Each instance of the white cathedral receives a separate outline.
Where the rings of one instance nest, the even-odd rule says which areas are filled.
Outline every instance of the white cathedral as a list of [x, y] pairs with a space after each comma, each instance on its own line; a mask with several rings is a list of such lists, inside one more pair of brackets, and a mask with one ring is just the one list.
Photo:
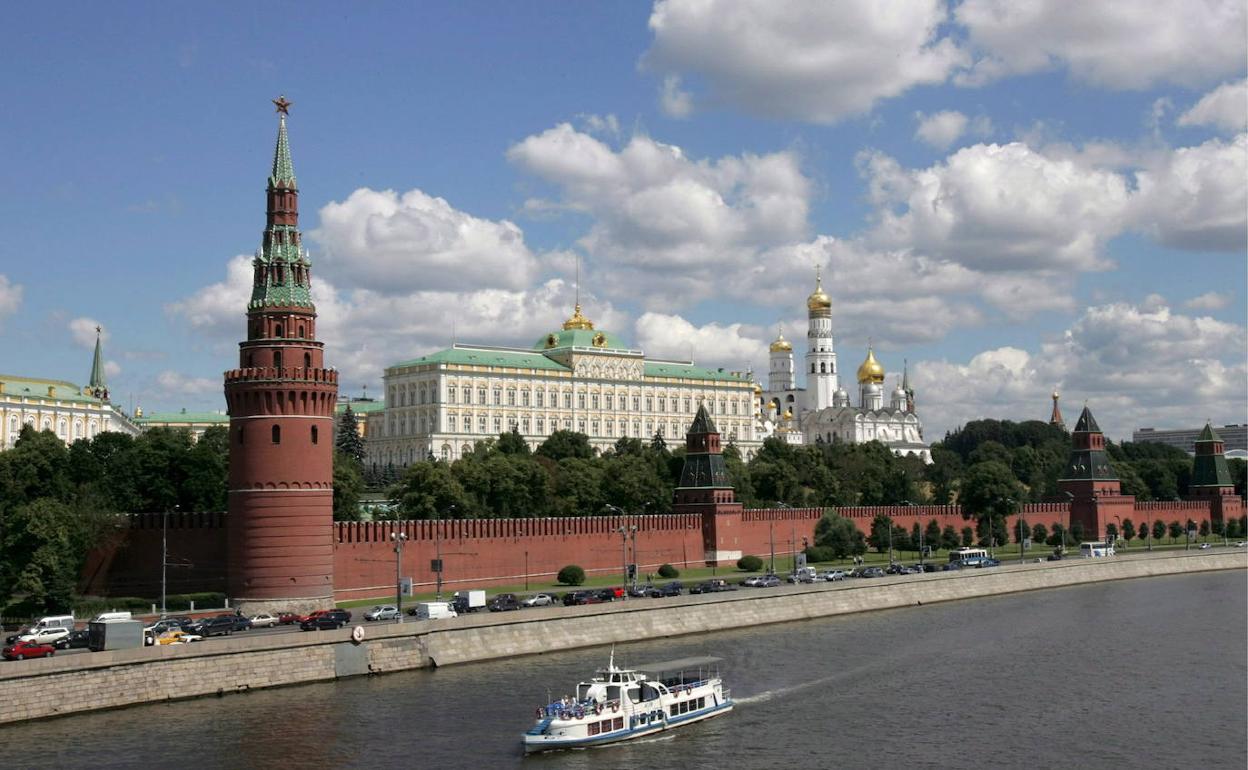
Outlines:
[[915, 411], [914, 390], [910, 387], [907, 367], [885, 407], [885, 371], [869, 346], [866, 358], [857, 370], [858, 406], [851, 406], [849, 394], [840, 384], [831, 320], [831, 300], [822, 287], [817, 273], [816, 289], [807, 299], [808, 317], [805, 388], [797, 388], [793, 345], [781, 332], [770, 348], [768, 389], [755, 386], [759, 404], [760, 437], [776, 436], [792, 444], [881, 442], [899, 456], [912, 455], [931, 463], [930, 449], [923, 439], [921, 422]]

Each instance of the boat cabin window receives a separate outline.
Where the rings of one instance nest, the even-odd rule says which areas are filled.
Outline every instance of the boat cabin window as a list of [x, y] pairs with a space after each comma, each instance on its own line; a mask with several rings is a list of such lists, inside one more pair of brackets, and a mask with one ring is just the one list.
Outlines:
[[606, 688], [607, 700], [612, 701], [620, 699], [620, 687], [617, 685], [613, 685]]
[[577, 689], [577, 693], [576, 697], [578, 701], [584, 701], [588, 696], [588, 692], [591, 685], [585, 684], [578, 684]]
[[630, 701], [634, 703], [640, 701], [639, 688], [635, 687], [627, 688], [627, 695]]

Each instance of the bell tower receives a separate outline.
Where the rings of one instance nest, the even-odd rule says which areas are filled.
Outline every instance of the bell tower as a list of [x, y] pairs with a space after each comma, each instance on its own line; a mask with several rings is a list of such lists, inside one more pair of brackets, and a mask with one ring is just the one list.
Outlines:
[[239, 366], [225, 373], [225, 394], [230, 420], [228, 531], [228, 587], [231, 603], [245, 612], [283, 609], [302, 610], [329, 607], [333, 604], [332, 481], [333, 415], [337, 394], [337, 371], [324, 367], [323, 344], [316, 339], [316, 312], [310, 293], [310, 263], [298, 229], [298, 191], [288, 143], [286, 120], [291, 103], [281, 96], [274, 103], [279, 114], [277, 145], [266, 191], [266, 227], [253, 262], [253, 290], [246, 312], [246, 339], [240, 343]]

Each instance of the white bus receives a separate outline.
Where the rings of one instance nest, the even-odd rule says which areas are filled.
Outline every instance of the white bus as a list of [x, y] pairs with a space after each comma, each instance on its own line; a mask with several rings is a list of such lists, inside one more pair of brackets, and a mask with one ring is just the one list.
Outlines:
[[1084, 542], [1080, 544], [1080, 555], [1084, 558], [1095, 558], [1112, 556], [1116, 555], [1114, 545], [1101, 541], [1099, 542]]
[[978, 548], [961, 548], [950, 551], [949, 556], [949, 562], [971, 562], [975, 560], [981, 560], [989, 558], [989, 554], [986, 549]]

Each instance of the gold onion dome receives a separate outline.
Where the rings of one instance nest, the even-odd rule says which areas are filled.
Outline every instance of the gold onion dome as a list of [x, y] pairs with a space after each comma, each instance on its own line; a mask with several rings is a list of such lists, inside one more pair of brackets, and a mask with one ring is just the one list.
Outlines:
[[582, 315], [581, 307], [579, 301], [575, 306], [574, 314], [563, 325], [563, 330], [593, 330], [594, 327], [592, 321]]
[[791, 343], [783, 337], [783, 334], [781, 330], [777, 339], [770, 344], [770, 352], [791, 352], [793, 348]]
[[756, 396], [763, 394], [763, 389], [760, 383], [755, 382], [753, 385], [753, 390]]
[[869, 347], [867, 357], [857, 370], [857, 379], [860, 384], [864, 384], [868, 382], [877, 383], [883, 383], [885, 378], [885, 370], [875, 357], [871, 348]]
[[830, 311], [831, 303], [830, 298], [823, 289], [821, 285], [821, 276], [817, 275], [817, 283], [815, 291], [808, 297], [807, 304], [809, 312]]

